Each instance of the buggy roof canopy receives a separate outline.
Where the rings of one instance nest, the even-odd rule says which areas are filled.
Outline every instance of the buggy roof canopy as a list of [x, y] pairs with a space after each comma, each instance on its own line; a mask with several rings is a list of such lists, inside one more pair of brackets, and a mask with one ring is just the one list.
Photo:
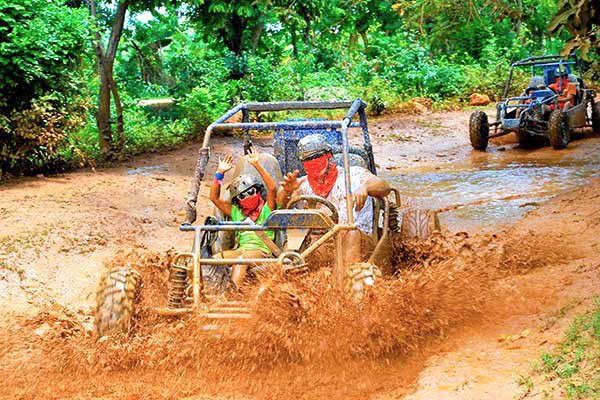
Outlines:
[[[210, 135], [214, 129], [220, 129], [273, 130], [280, 128], [343, 128], [343, 124], [347, 119], [347, 127], [361, 127], [360, 123], [352, 123], [351, 121], [357, 111], [366, 109], [366, 104], [359, 99], [352, 101], [303, 101], [242, 103], [228, 111], [219, 118], [207, 128], [204, 140], [203, 147], [207, 146], [210, 139]], [[283, 111], [298, 110], [330, 110], [333, 109], [349, 109], [345, 117], [341, 120], [316, 120], [294, 121], [272, 122], [250, 122], [249, 117], [249, 112]], [[231, 117], [240, 112], [242, 113], [242, 122], [227, 122]]]
[[571, 54], [567, 57], [563, 57], [557, 53], [553, 55], [537, 56], [532, 56], [518, 61], [512, 64], [513, 67], [520, 66], [541, 66], [545, 64], [565, 64], [568, 63], [564, 60], [574, 60], [569, 62], [571, 64], [577, 63], [577, 58], [575, 54]]

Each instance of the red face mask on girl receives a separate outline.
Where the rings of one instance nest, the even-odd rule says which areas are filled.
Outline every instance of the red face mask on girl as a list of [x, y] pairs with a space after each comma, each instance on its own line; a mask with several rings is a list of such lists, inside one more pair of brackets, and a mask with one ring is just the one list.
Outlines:
[[[250, 195], [246, 195], [242, 200], [238, 196], [238, 201], [243, 214], [250, 218], [253, 222], [257, 220], [263, 207], [265, 203], [259, 191], [253, 188], [252, 187], [249, 191], [253, 189], [254, 194]], [[243, 196], [245, 193], [242, 193]]]
[[309, 183], [314, 193], [319, 196], [326, 198], [330, 192], [337, 179], [338, 172], [335, 163], [332, 162], [332, 153], [327, 153], [313, 159], [304, 161], [303, 164], [307, 174]]

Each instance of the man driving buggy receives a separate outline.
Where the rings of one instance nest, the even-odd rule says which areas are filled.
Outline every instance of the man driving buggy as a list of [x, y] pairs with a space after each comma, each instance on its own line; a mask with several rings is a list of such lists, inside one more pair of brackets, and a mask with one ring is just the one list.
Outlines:
[[[303, 165], [307, 175], [299, 179], [299, 170], [295, 171], [286, 175], [278, 194], [277, 202], [280, 207], [285, 207], [294, 195], [316, 195], [326, 199], [336, 207], [339, 215], [339, 224], [348, 224], [344, 169], [335, 162], [332, 149], [324, 135], [320, 134], [312, 134], [301, 139], [298, 143], [298, 155]], [[385, 197], [390, 193], [391, 189], [387, 182], [373, 174], [365, 168], [358, 166], [350, 166], [349, 170], [354, 207], [354, 221], [359, 230], [352, 230], [346, 231], [343, 237], [344, 249], [344, 264], [349, 265], [361, 261], [361, 255], [366, 254], [375, 245], [370, 235], [373, 230], [373, 197], [381, 199]]]

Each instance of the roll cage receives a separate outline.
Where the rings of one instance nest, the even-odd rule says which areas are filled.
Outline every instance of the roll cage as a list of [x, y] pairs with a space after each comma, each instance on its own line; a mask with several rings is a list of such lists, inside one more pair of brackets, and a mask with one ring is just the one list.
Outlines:
[[[231, 109], [207, 127], [196, 165], [194, 177], [191, 184], [191, 188], [186, 197], [186, 218], [183, 225], [190, 225], [196, 220], [196, 205], [200, 184], [204, 176], [210, 153], [210, 140], [215, 130], [243, 130], [244, 154], [247, 154], [252, 144], [250, 130], [280, 130], [284, 132], [298, 130], [318, 130], [326, 134], [328, 129], [338, 134], [336, 139], [341, 141], [341, 147], [343, 158], [343, 167], [345, 175], [345, 186], [347, 205], [347, 218], [350, 225], [354, 224], [353, 207], [353, 201], [350, 190], [348, 128], [360, 128], [362, 132], [364, 150], [368, 159], [368, 169], [376, 175], [376, 169], [367, 124], [366, 105], [360, 98], [353, 101], [306, 101], [243, 103]], [[310, 119], [306, 120], [294, 120], [279, 122], [250, 122], [250, 112], [266, 112], [300, 110], [332, 110], [334, 109], [349, 109], [341, 120]], [[241, 114], [241, 122], [227, 122], [237, 114]], [[351, 121], [358, 113], [358, 121]], [[283, 173], [292, 172], [285, 169], [282, 165]]]
[[545, 71], [553, 71], [558, 68], [562, 69], [565, 68], [570, 74], [572, 71], [570, 66], [574, 66], [579, 75], [578, 78], [583, 89], [583, 73], [578, 59], [575, 54], [570, 54], [566, 60], [561, 56], [557, 54], [553, 55], [531, 56], [513, 63], [511, 66], [503, 94], [503, 99], [507, 98], [515, 68], [531, 66], [531, 75], [534, 76], [536, 68], [543, 68], [545, 81], [546, 85], [554, 82], [553, 75], [549, 73], [547, 75]]

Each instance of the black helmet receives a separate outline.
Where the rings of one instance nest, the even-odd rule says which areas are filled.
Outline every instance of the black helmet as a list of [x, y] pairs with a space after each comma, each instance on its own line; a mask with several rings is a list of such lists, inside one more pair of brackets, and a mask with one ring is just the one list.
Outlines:
[[332, 152], [332, 149], [325, 136], [321, 134], [311, 134], [301, 139], [298, 143], [298, 156], [301, 161], [303, 161], [309, 158], [327, 153]]
[[237, 176], [233, 179], [229, 187], [230, 195], [232, 200], [235, 200], [236, 196], [244, 192], [252, 187], [257, 187], [258, 191], [262, 191], [263, 186], [261, 182], [257, 178], [252, 175], [247, 174]]

